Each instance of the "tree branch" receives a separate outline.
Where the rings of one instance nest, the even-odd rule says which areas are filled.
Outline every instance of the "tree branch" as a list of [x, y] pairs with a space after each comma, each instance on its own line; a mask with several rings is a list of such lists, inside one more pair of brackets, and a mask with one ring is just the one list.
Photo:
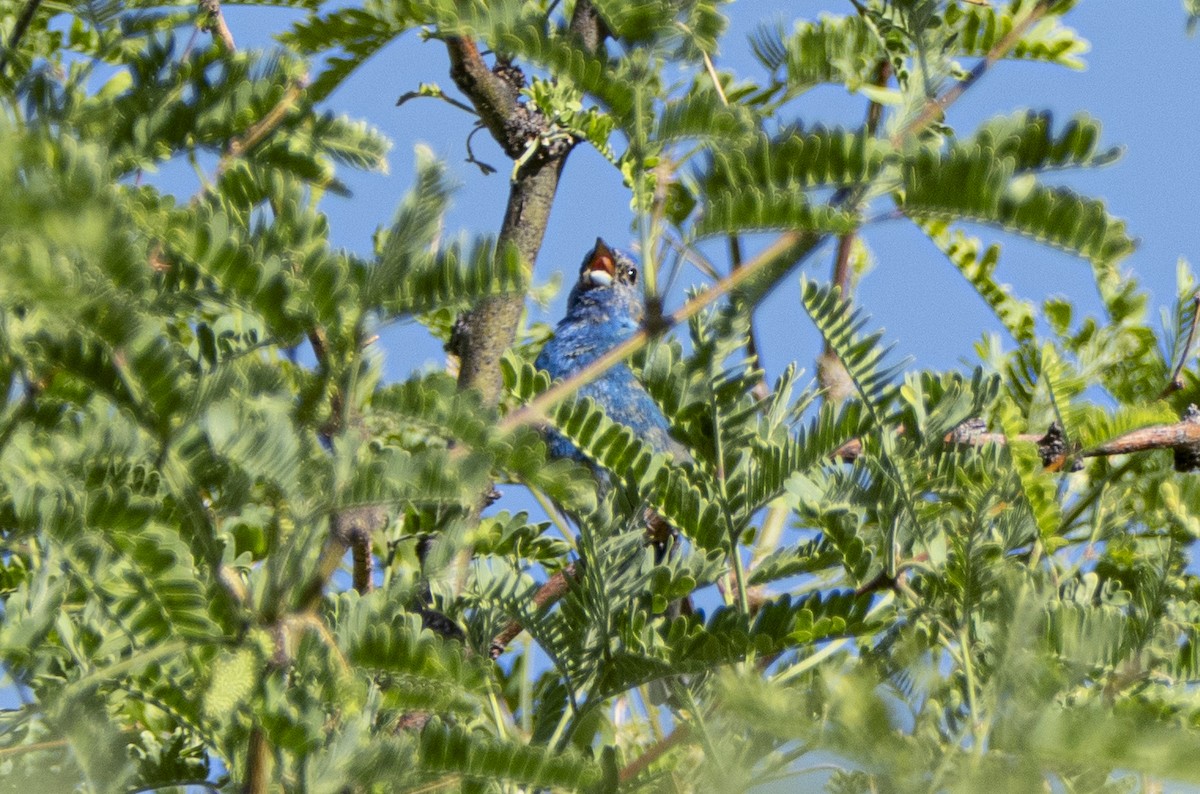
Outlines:
[[[574, 143], [565, 141], [547, 145], [539, 139], [552, 130], [547, 117], [517, 101], [525, 79], [520, 70], [501, 60], [489, 70], [474, 41], [460, 36], [445, 39], [451, 63], [450, 76], [471, 102], [481, 120], [507, 155], [515, 160], [523, 157], [531, 146], [541, 147], [526, 159], [513, 180], [499, 236], [499, 247], [514, 246], [522, 262], [532, 270], [542, 243], [561, 172]], [[512, 345], [524, 306], [523, 294], [485, 298], [460, 320], [454, 350], [460, 357], [459, 387], [479, 389], [486, 405], [498, 402], [502, 385], [499, 364], [502, 354]], [[585, 51], [596, 52], [607, 32], [589, 0], [578, 0], [570, 25]]]
[[[580, 571], [581, 563], [570, 564], [554, 575], [533, 594], [532, 603], [535, 610], [540, 610], [548, 607], [563, 597]], [[517, 621], [511, 621], [493, 638], [489, 650], [492, 660], [503, 654], [509, 643], [519, 635], [524, 627]]]
[[[1045, 466], [1052, 469], [1060, 468], [1068, 457], [1083, 458], [1116, 456], [1146, 451], [1167, 449], [1186, 452], [1200, 448], [1200, 413], [1193, 406], [1180, 422], [1167, 425], [1154, 425], [1134, 430], [1091, 448], [1071, 453], [1062, 449], [1061, 432], [1055, 424], [1045, 435], [1021, 434], [1010, 437], [1004, 434], [978, 430], [978, 425], [964, 429], [977, 420], [969, 420], [945, 436], [945, 442], [966, 446], [1006, 445], [1012, 442], [1031, 442], [1037, 444]], [[830, 458], [851, 463], [863, 453], [861, 439], [853, 439], [837, 449]], [[1191, 471], [1198, 467], [1181, 468], [1176, 468], [1181, 471]], [[896, 432], [903, 432], [903, 427], [899, 427]]]
[[226, 23], [222, 11], [220, 0], [199, 0], [200, 10], [207, 14], [208, 18], [205, 29], [214, 34], [229, 52], [236, 52], [237, 48], [231, 31]]
[[242, 156], [264, 140], [286, 117], [289, 110], [295, 105], [307, 86], [307, 79], [301, 79], [289, 86], [279, 101], [263, 118], [256, 122], [241, 136], [232, 140], [218, 165], [217, 173], [218, 177], [226, 170], [233, 161]]
[[245, 785], [243, 790], [248, 794], [266, 794], [269, 786], [268, 764], [270, 753], [270, 746], [261, 727], [255, 726], [251, 731], [248, 748]]
[[[747, 354], [761, 367], [761, 361], [757, 339], [754, 313], [752, 308], [749, 312], [747, 337], [745, 346]], [[728, 238], [731, 271], [741, 269], [743, 261], [740, 236], [732, 233]], [[762, 402], [769, 396], [770, 388], [764, 371], [754, 388], [755, 397]]]

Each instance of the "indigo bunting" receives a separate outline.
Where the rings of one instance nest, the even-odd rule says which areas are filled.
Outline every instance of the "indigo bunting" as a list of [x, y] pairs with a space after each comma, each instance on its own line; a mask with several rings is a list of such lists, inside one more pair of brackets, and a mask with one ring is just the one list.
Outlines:
[[[566, 316], [557, 325], [554, 336], [545, 346], [534, 364], [556, 379], [567, 379], [638, 331], [643, 309], [637, 284], [638, 268], [628, 256], [610, 249], [600, 238], [584, 258], [579, 277], [568, 298]], [[672, 452], [678, 461], [690, 460], [687, 450], [669, 436], [668, 423], [658, 406], [623, 362], [612, 367], [579, 390], [579, 396], [589, 397], [602, 407], [609, 418], [630, 428], [656, 452]], [[551, 455], [588, 462], [584, 454], [562, 435], [552, 430], [547, 433]]]
[[[638, 270], [631, 258], [611, 250], [599, 237], [592, 251], [584, 257], [579, 277], [568, 298], [566, 316], [557, 326], [553, 338], [546, 344], [535, 363], [538, 368], [546, 370], [556, 380], [570, 377], [638, 331], [643, 311], [637, 284]], [[671, 452], [678, 462], [691, 461], [688, 450], [670, 437], [668, 422], [658, 406], [624, 363], [619, 363], [579, 389], [579, 395], [589, 397], [602, 407], [609, 418], [630, 428], [656, 452]], [[676, 531], [651, 508], [642, 511], [647, 539], [654, 548], [654, 560], [657, 564], [678, 550]], [[610, 486], [607, 474], [594, 465], [578, 448], [556, 431], [548, 430], [547, 439], [551, 454], [556, 457], [568, 457], [591, 464], [603, 491]], [[693, 612], [690, 596], [669, 603], [666, 614], [669, 619]]]

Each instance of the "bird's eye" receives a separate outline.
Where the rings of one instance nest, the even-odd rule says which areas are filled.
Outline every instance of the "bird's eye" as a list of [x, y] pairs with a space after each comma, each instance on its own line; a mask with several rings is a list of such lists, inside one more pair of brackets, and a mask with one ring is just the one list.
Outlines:
[[638, 273], [637, 268], [633, 267], [627, 267], [625, 274], [627, 279], [630, 284], [636, 284]]

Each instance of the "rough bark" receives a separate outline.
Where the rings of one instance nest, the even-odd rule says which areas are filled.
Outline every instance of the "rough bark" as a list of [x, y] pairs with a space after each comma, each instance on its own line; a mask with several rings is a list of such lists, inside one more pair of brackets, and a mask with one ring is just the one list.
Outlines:
[[[446, 40], [451, 62], [451, 78], [471, 101], [484, 125], [509, 157], [518, 159], [533, 145], [537, 153], [523, 164], [514, 177], [498, 239], [501, 247], [513, 245], [525, 265], [532, 270], [542, 243], [562, 169], [573, 145], [565, 140], [548, 141], [544, 136], [553, 131], [548, 120], [517, 100], [525, 78], [519, 69], [502, 59], [489, 69], [473, 40], [454, 37]], [[453, 351], [460, 357], [459, 388], [478, 388], [487, 404], [496, 404], [501, 391], [500, 356], [513, 343], [524, 305], [523, 294], [485, 298], [459, 320]], [[601, 46], [606, 32], [602, 22], [588, 0], [579, 0], [569, 26], [583, 49], [593, 53]]]

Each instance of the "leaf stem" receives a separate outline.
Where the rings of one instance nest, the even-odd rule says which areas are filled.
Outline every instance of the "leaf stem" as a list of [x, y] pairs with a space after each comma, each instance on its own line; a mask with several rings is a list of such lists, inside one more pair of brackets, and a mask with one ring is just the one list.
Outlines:
[[1182, 371], [1190, 355], [1193, 345], [1197, 325], [1200, 321], [1200, 290], [1192, 297], [1192, 319], [1182, 351], [1166, 386], [1160, 395], [1160, 399], [1164, 398], [1177, 391], [1183, 389], [1184, 385], [1181, 376]]
[[920, 113], [893, 135], [892, 142], [897, 145], [907, 142], [939, 118], [997, 62], [1005, 56], [1016, 45], [1029, 29], [1047, 13], [1053, 0], [1040, 0], [1025, 17], [1015, 23], [1009, 32], [989, 50], [982, 60], [975, 65], [967, 76], [942, 94], [926, 101]]
[[959, 633], [960, 646], [962, 650], [962, 660], [964, 671], [968, 708], [971, 721], [971, 729], [975, 744], [974, 751], [977, 757], [982, 755], [984, 751], [984, 737], [982, 733], [982, 725], [975, 694], [976, 682], [972, 659], [970, 634], [967, 621], [965, 619]]
[[0, 749], [0, 759], [32, 752], [37, 752], [67, 747], [70, 743], [65, 739], [59, 739], [24, 745], [18, 745]]

